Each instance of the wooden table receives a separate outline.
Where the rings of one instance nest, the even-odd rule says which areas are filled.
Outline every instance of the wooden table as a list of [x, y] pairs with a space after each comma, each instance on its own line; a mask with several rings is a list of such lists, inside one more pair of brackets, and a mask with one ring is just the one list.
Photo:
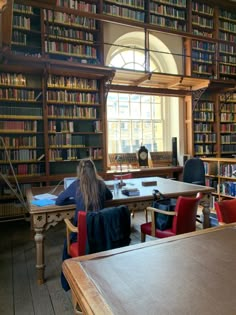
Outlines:
[[84, 314], [106, 315], [111, 314], [121, 315], [125, 314], [130, 315], [156, 314], [181, 315], [185, 314], [198, 315], [231, 315], [236, 314], [236, 301], [235, 297], [236, 287], [236, 224], [217, 227], [155, 241], [151, 241], [123, 248], [75, 258], [64, 261], [63, 266], [63, 271], [70, 285], [75, 308], [79, 305]]
[[[205, 227], [209, 227], [209, 194], [215, 190], [211, 187], [200, 186], [158, 177], [149, 177], [147, 178], [136, 178], [123, 181], [125, 182], [133, 187], [139, 188], [140, 192], [140, 196], [128, 197], [122, 194], [120, 189], [118, 194], [114, 196], [113, 200], [106, 203], [106, 206], [113, 206], [125, 204], [132, 210], [143, 210], [152, 203], [153, 197], [152, 192], [154, 188], [160, 190], [166, 197], [177, 197], [180, 195], [190, 196], [195, 195], [200, 190], [206, 197], [203, 201], [204, 208], [203, 209]], [[36, 187], [28, 190], [26, 194], [31, 217], [32, 227], [35, 232], [36, 254], [36, 258], [37, 280], [39, 284], [44, 283], [44, 271], [45, 267], [44, 250], [44, 232], [52, 226], [54, 226], [65, 218], [72, 218], [75, 210], [75, 205], [58, 206], [54, 205], [41, 207], [35, 206], [31, 202], [34, 198], [33, 196], [38, 194], [47, 193], [52, 190], [53, 187], [48, 187]], [[157, 181], [157, 186], [143, 186], [142, 182]], [[53, 194], [59, 193], [64, 188], [60, 185]], [[114, 181], [107, 181], [106, 183], [111, 185]]]

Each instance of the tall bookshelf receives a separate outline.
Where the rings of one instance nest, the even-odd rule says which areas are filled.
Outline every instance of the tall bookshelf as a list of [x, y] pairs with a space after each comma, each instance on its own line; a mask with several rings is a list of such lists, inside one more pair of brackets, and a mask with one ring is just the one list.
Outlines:
[[225, 93], [227, 94], [220, 95], [220, 129], [219, 127], [220, 135], [220, 146], [221, 156], [224, 157], [231, 157], [235, 154], [236, 150], [236, 93]]
[[49, 172], [51, 175], [60, 173], [70, 173], [72, 174], [76, 172], [76, 165], [79, 159], [87, 157], [92, 158], [96, 165], [98, 170], [103, 170], [104, 145], [103, 136], [104, 127], [102, 114], [103, 112], [103, 99], [100, 90], [101, 81], [91, 78], [85, 76], [61, 75], [50, 73], [47, 80], [47, 110], [49, 145], [48, 158], [50, 166]]
[[219, 44], [219, 78], [227, 80], [232, 79], [236, 80], [236, 58], [235, 54], [236, 48], [236, 15], [235, 11], [230, 11], [220, 7], [219, 12], [219, 39], [224, 42]]
[[40, 57], [42, 49], [41, 46], [41, 27], [40, 29], [41, 21], [40, 8], [34, 8], [31, 6], [22, 4], [18, 4], [14, 2], [13, 9], [13, 16], [12, 35], [11, 48], [16, 54], [29, 55]]
[[200, 156], [215, 156], [217, 152], [217, 147], [216, 145], [217, 141], [217, 137], [216, 133], [217, 129], [216, 122], [216, 106], [211, 96], [206, 93], [204, 93], [200, 99], [193, 108], [193, 120], [194, 142], [194, 149], [195, 155]]
[[145, 0], [104, 0], [103, 3], [103, 12], [104, 14], [113, 16], [134, 21], [143, 22], [145, 22]]
[[[39, 178], [45, 175], [45, 165], [42, 159], [45, 153], [44, 134], [42, 88], [41, 77], [35, 73], [27, 73], [11, 71], [4, 71], [0, 73], [0, 131], [1, 135], [0, 142], [0, 165], [1, 179], [0, 188], [1, 192], [0, 203], [1, 216], [7, 217], [12, 216], [19, 216], [25, 214], [25, 209], [16, 197], [14, 191], [19, 193], [18, 184], [23, 195], [28, 186], [28, 182], [33, 182], [37, 176]], [[10, 182], [11, 187], [7, 183]]]
[[43, 25], [44, 49], [44, 53], [50, 58], [62, 60], [67, 60], [75, 62], [79, 62], [85, 64], [100, 64], [102, 61], [100, 38], [99, 36], [101, 36], [99, 26], [101, 23], [92, 18], [81, 16], [77, 13], [79, 11], [95, 13], [97, 12], [97, 5], [94, 3], [79, 1], [56, 0], [58, 7], [65, 8], [63, 12], [54, 10], [44, 9], [43, 12]]

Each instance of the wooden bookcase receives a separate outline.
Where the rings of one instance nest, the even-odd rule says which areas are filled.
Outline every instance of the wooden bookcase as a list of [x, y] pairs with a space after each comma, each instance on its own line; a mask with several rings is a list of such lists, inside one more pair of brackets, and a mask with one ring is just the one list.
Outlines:
[[221, 156], [231, 155], [235, 154], [236, 150], [236, 93], [225, 93], [227, 94], [220, 95], [220, 125], [219, 129], [220, 137], [220, 148]]
[[206, 175], [206, 183], [210, 186], [214, 187], [216, 189], [216, 193], [214, 193], [215, 197], [219, 200], [232, 198], [236, 198], [236, 159], [232, 158], [201, 158], [204, 162]]

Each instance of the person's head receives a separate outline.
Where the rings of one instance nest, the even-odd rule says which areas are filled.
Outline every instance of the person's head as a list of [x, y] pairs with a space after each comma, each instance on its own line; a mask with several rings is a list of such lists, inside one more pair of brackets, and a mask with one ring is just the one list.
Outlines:
[[91, 159], [87, 158], [88, 159], [82, 159], [79, 164], [78, 167], [77, 171], [77, 175], [80, 180], [80, 193], [84, 201], [85, 209], [83, 210], [99, 210], [100, 203], [99, 188], [99, 182], [100, 184], [102, 178], [97, 174], [97, 171], [95, 165]]
[[86, 159], [82, 159], [79, 164], [77, 170], [77, 175], [80, 179], [81, 180], [88, 180], [93, 181], [91, 180], [96, 180], [98, 177], [97, 171], [94, 163], [91, 159], [87, 158]]

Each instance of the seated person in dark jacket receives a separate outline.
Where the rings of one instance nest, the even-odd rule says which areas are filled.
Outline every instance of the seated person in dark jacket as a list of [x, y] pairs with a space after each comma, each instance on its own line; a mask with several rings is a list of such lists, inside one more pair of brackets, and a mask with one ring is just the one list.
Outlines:
[[[56, 205], [63, 205], [67, 204], [72, 201], [76, 204], [76, 209], [73, 221], [73, 225], [77, 226], [78, 211], [98, 211], [104, 208], [105, 201], [113, 198], [112, 192], [108, 188], [101, 177], [97, 173], [96, 167], [91, 159], [84, 159], [80, 161], [77, 172], [78, 179], [71, 184], [67, 189], [60, 194], [56, 200]], [[70, 258], [67, 252], [66, 241], [65, 243], [63, 253], [63, 260]], [[64, 289], [67, 290], [69, 289], [64, 282], [66, 280], [62, 274], [62, 284]], [[77, 234], [72, 232], [71, 240], [72, 242], [77, 240]]]

